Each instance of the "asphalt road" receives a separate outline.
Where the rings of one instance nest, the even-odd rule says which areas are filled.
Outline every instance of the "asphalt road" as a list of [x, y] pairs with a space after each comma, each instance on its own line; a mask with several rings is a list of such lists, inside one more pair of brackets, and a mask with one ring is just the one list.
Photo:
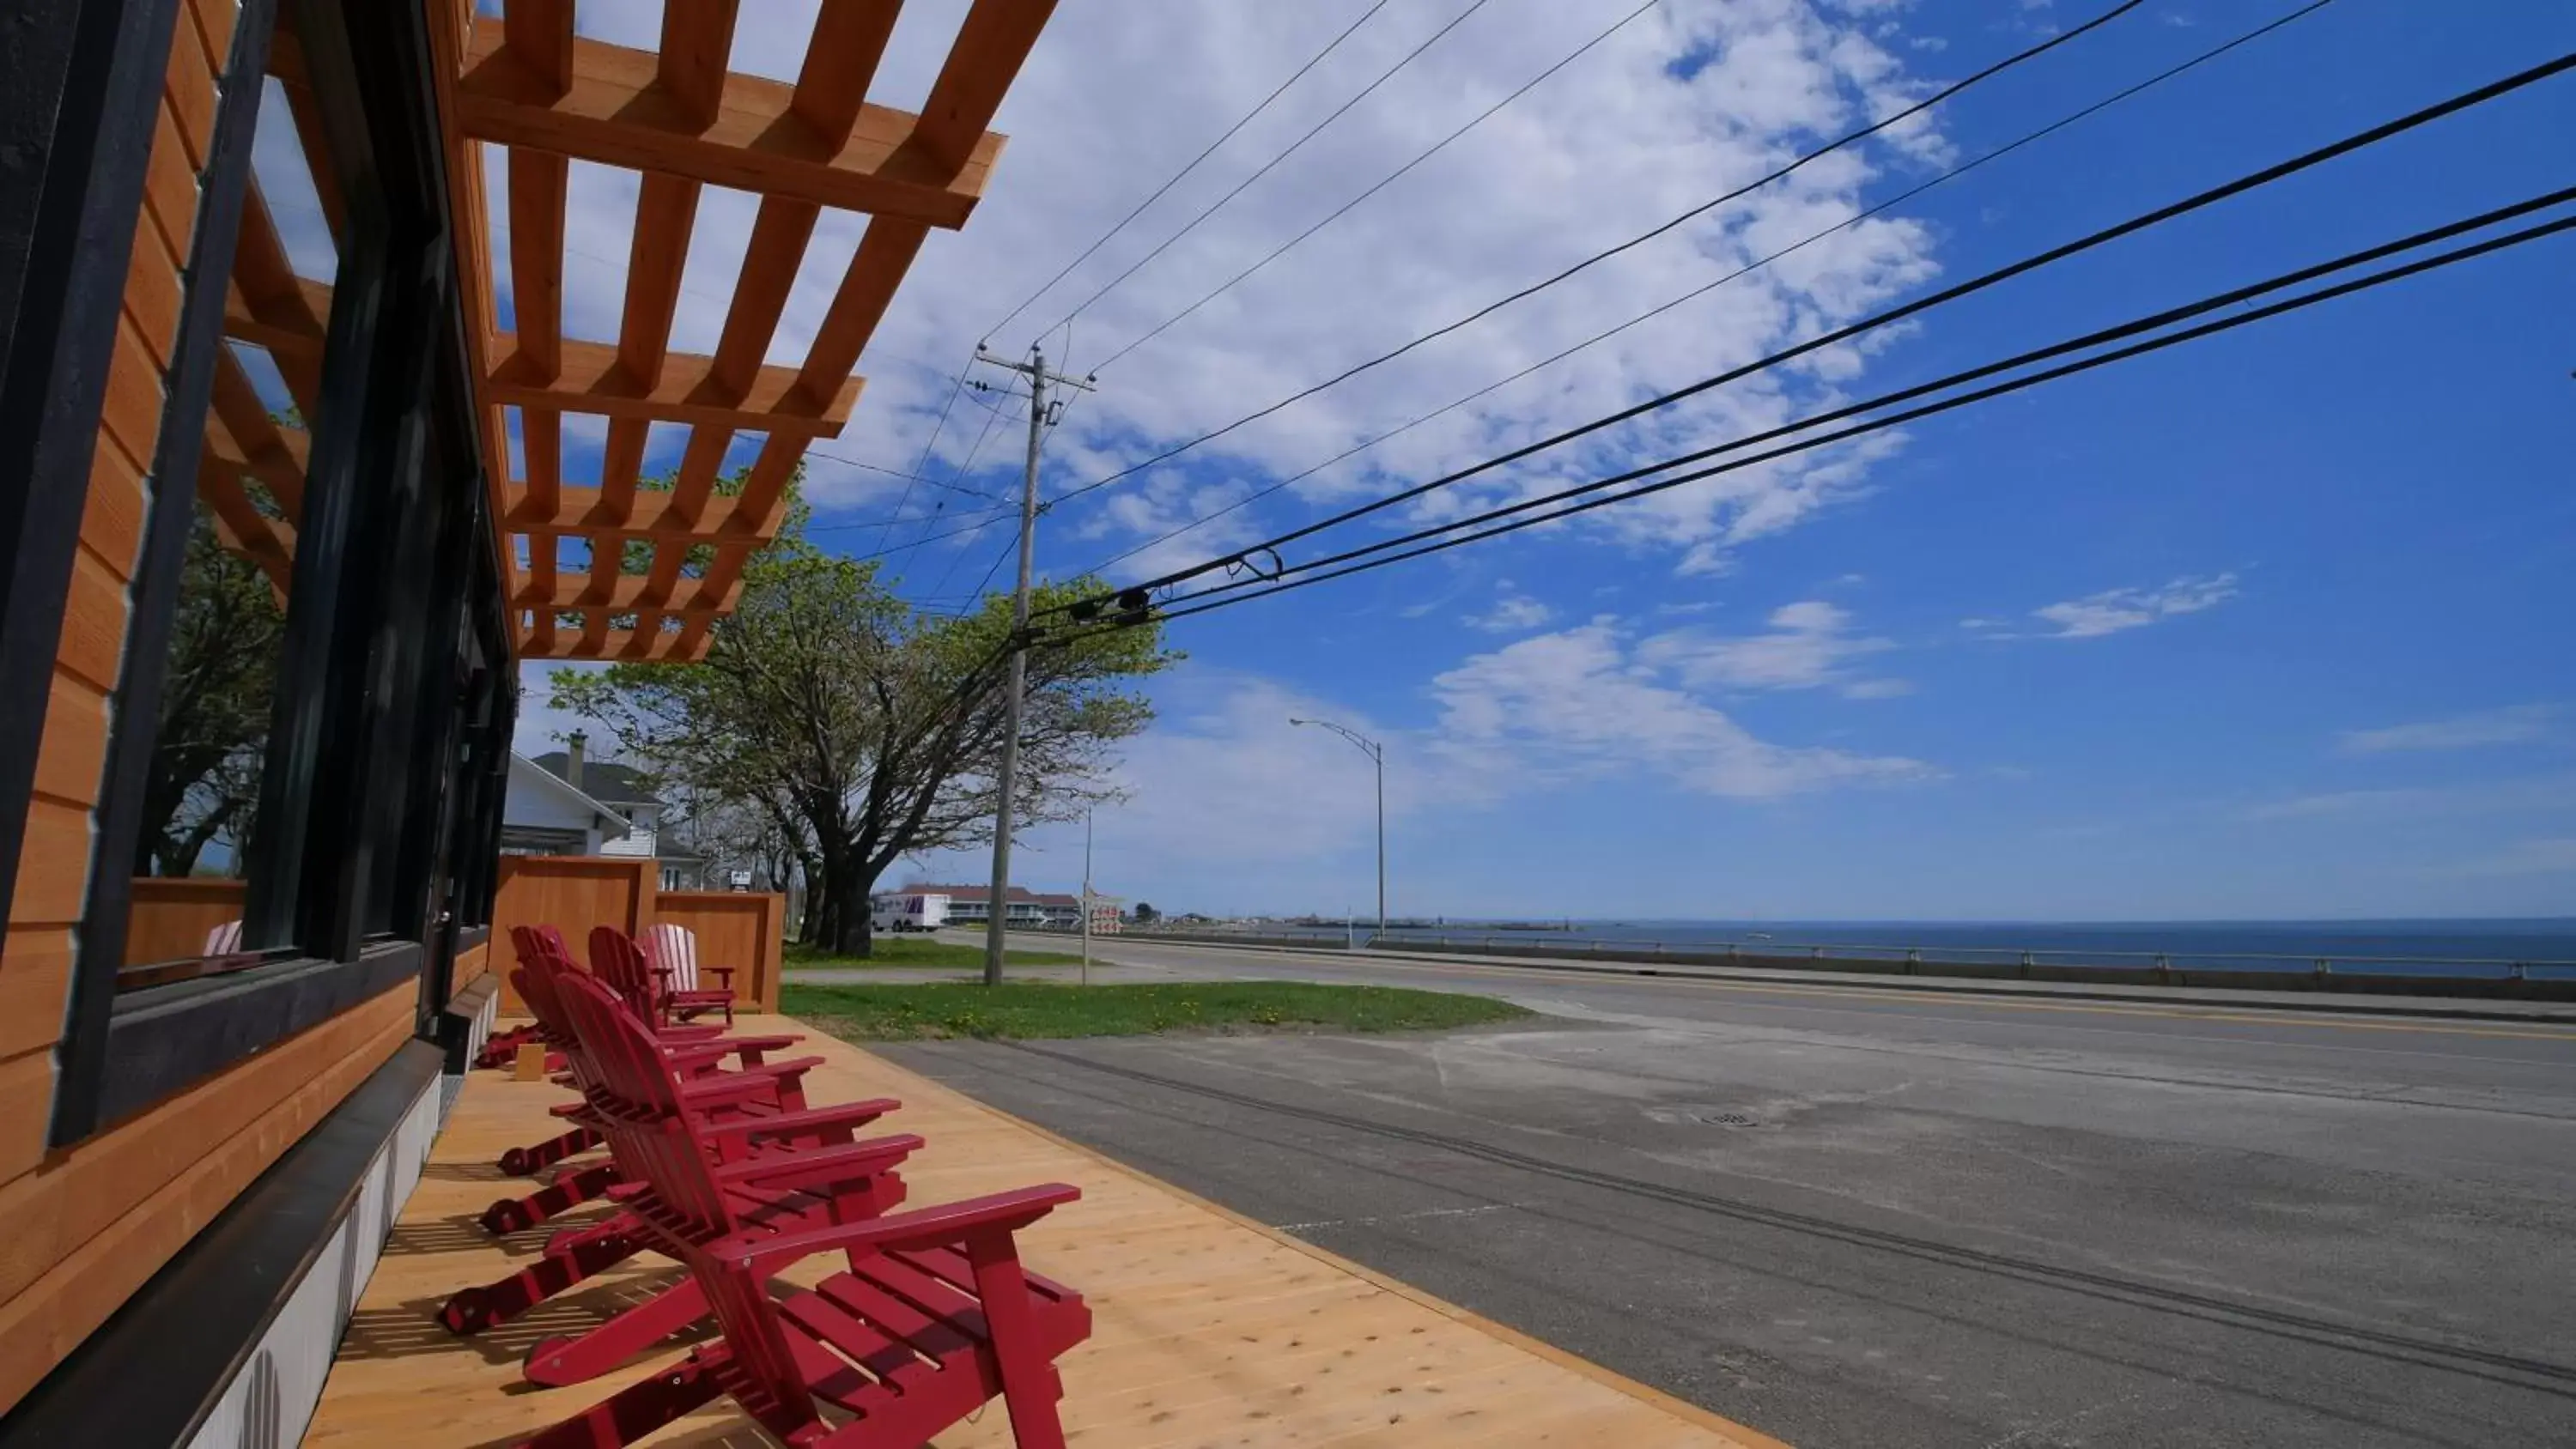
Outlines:
[[1418, 1286], [1801, 1446], [2576, 1445], [2576, 1031], [2567, 1027], [1965, 997], [1818, 986], [1587, 978], [1469, 965], [1404, 965], [1118, 942], [1108, 977], [1230, 976], [1357, 980], [1483, 990], [1546, 1012], [1534, 1025], [1419, 1037], [1205, 1037], [907, 1045], [890, 1054], [986, 1101]]

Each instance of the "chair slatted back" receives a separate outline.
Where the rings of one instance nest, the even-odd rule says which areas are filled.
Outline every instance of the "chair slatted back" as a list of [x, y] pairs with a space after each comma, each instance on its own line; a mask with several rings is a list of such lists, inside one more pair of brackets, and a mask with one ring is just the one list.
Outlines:
[[660, 985], [651, 966], [632, 937], [612, 926], [602, 925], [591, 930], [589, 944], [592, 974], [619, 996], [648, 1023], [660, 1021]]
[[756, 1274], [720, 1266], [706, 1255], [685, 1251], [732, 1235], [742, 1228], [716, 1177], [697, 1117], [683, 1106], [679, 1082], [653, 1036], [600, 982], [588, 977], [565, 977], [557, 991], [598, 1077], [585, 1091], [624, 1177], [650, 1185], [653, 1202], [644, 1215], [688, 1264], [714, 1309], [736, 1363], [778, 1409], [801, 1419], [814, 1410], [775, 1305]]
[[687, 991], [699, 990], [700, 978], [696, 937], [692, 928], [664, 921], [655, 925], [647, 932], [641, 944], [649, 963], [671, 972], [666, 983], [673, 989]]
[[208, 933], [202, 954], [210, 957], [240, 953], [244, 922], [238, 918], [220, 924]]

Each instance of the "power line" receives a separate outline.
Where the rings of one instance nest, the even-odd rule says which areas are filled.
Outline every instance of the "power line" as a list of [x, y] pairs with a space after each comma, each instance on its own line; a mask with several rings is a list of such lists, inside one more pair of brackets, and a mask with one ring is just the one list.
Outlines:
[[1468, 314], [1233, 421], [1082, 486], [1064, 497], [1079, 496], [1160, 464], [1395, 359], [1668, 232], [1716, 208], [1785, 177], [1816, 160], [1905, 121], [1990, 78], [2071, 41], [2135, 9], [2143, 0], [2127, 0], [2095, 19], [1999, 60], [1913, 105], [1796, 158], [1764, 176], [1684, 211], [1647, 231], [1595, 253], [1542, 280], [1523, 287]]
[[2314, 1], [2207, 50], [1879, 202], [1869, 208], [1709, 281], [1433, 410], [1373, 436], [1311, 466], [1180, 525], [1086, 570], [1095, 574], [1279, 492], [1349, 458], [1436, 419], [1820, 241], [2124, 101], [2325, 7], [2334, 0]]
[[[1150, 617], [1156, 622], [1178, 619], [1403, 562], [1634, 499], [2020, 391], [2052, 381], [2268, 319], [2444, 267], [2576, 229], [2576, 216], [2568, 216], [2108, 352], [1773, 450], [1658, 481], [1626, 492], [1591, 498], [1539, 516], [1523, 518], [1400, 553], [1386, 555], [1331, 571], [1272, 581], [1271, 588], [1232, 594], [1233, 585], [1215, 587], [1177, 602], [1207, 599], [1184, 608], [1156, 610]], [[1038, 642], [1058, 643], [1143, 622], [1142, 616], [1112, 620]], [[2348, 259], [2306, 270], [2330, 270], [2345, 265]]]
[[[987, 407], [986, 422], [951, 478], [959, 483], [969, 474], [977, 457], [1001, 416], [1000, 409]], [[885, 547], [908, 499], [911, 490], [908, 484], [894, 513], [885, 520], [878, 542], [880, 553], [886, 552]], [[924, 519], [934, 521], [946, 506], [942, 499]], [[933, 523], [925, 521], [922, 531], [927, 535]]]
[[1387, 4], [1389, 0], [1377, 0], [1263, 99], [1086, 248], [982, 334], [987, 342], [1095, 253], [1208, 158], [1329, 55]]
[[2273, 182], [2543, 80], [2576, 66], [2576, 53], [2570, 53], [2137, 216], [1733, 368], [1469, 466], [1354, 507], [1235, 552], [1135, 586], [1150, 589], [1168, 586], [1437, 490], [1864, 333]]
[[1451, 144], [1655, 7], [1662, 0], [1647, 0], [1474, 117], [1344, 204], [1151, 329], [1117, 349], [1097, 366], [1104, 370], [1263, 269]]
[[[2480, 230], [2576, 200], [2576, 186], [2532, 198], [2175, 307], [1742, 437], [1582, 484], [1282, 569], [1271, 577], [1314, 570], [1604, 490], [1685, 465], [1736, 452], [1826, 424], [1877, 411], [2001, 373], [2139, 335], [2272, 293]], [[1232, 591], [1258, 583], [1257, 579], [1216, 585], [1190, 598]], [[2051, 378], [2098, 365], [2098, 361], [2042, 375]], [[2484, 253], [2474, 248], [2462, 254], [2447, 254], [2441, 264]], [[2342, 293], [2330, 291], [2298, 303], [2303, 306]], [[1906, 414], [1905, 421], [1958, 404]], [[2507, 244], [2546, 235], [2546, 227]], [[2261, 311], [2249, 316], [2268, 316], [2292, 308]], [[1979, 392], [1973, 400], [1996, 394]], [[2112, 356], [2135, 355], [2132, 349]], [[2413, 275], [2402, 269], [2392, 276]]]
[[1066, 316], [1037, 334], [1042, 338], [1067, 324], [1217, 212], [1407, 66], [1429, 48], [1490, 1], [1472, 0], [1471, 4], [1326, 117], [1165, 240], [1075, 306]]
[[805, 450], [805, 457], [824, 459], [851, 467], [937, 488], [996, 503], [1001, 501], [996, 495], [959, 484], [835, 454], [809, 446]]

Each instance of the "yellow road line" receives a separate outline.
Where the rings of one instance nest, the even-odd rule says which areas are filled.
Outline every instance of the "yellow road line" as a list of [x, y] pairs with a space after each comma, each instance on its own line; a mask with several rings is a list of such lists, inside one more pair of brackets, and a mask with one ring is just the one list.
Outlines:
[[[2475, 1037], [2576, 1042], [2576, 1030], [2534, 1030], [2449, 1024], [2427, 1020], [2373, 1021], [2265, 1012], [2260, 1013], [2123, 1003], [2077, 1003], [1998, 998], [1969, 991], [1892, 991], [1863, 988], [1720, 980], [1676, 974], [1646, 976], [1623, 972], [1568, 972], [1562, 968], [1476, 963], [1431, 962], [1403, 957], [1400, 962], [1378, 962], [1434, 973], [1495, 976], [1524, 979], [1534, 974], [1611, 977], [1632, 984], [1747, 993], [1912, 1003], [1935, 1001], [2004, 1010], [2131, 1016], [2368, 1031], [2423, 1033]], [[1309, 953], [1283, 953], [1321, 961]], [[1325, 963], [1359, 968], [1362, 963]]]

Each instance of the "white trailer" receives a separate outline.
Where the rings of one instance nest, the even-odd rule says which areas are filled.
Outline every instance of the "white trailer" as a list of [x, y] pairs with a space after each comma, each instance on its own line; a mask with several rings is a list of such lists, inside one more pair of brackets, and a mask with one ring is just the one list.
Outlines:
[[951, 898], [944, 894], [913, 892], [898, 892], [878, 895], [872, 899], [872, 926], [875, 931], [897, 933], [934, 931], [947, 924]]

